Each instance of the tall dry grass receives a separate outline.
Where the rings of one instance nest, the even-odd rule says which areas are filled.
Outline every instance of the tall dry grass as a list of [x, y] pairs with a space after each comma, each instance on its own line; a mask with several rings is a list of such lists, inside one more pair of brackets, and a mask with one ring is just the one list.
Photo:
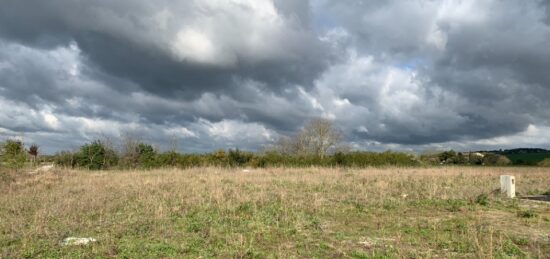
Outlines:
[[[477, 257], [508, 256], [543, 256], [550, 251], [548, 240], [550, 208], [547, 204], [503, 199], [498, 193], [500, 174], [515, 175], [519, 194], [535, 194], [550, 191], [550, 168], [530, 168], [442, 167], [438, 168], [374, 168], [358, 170], [333, 168], [285, 169], [260, 169], [245, 173], [239, 169], [203, 168], [184, 170], [122, 171], [95, 172], [85, 171], [59, 171], [31, 176], [17, 176], [14, 181], [0, 185], [0, 244], [2, 257], [35, 257], [83, 255], [122, 257], [265, 257], [351, 257], [374, 256], [422, 257], [441, 256]], [[58, 242], [66, 236], [92, 236], [101, 241], [89, 247], [61, 247]], [[534, 214], [532, 218], [519, 217], [517, 213], [528, 210]], [[489, 205], [481, 205], [478, 198], [488, 196]]]

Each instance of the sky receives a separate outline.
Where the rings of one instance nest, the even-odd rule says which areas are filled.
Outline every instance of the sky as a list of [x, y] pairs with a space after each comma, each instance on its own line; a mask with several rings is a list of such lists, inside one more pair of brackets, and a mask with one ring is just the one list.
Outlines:
[[164, 149], [175, 144], [182, 152], [207, 152], [217, 149], [237, 148], [254, 151], [271, 144], [281, 137], [293, 134], [308, 121], [315, 118], [329, 118], [355, 150], [394, 150], [415, 152], [446, 149], [471, 150], [528, 147], [550, 148], [550, 1], [479, 0], [349, 0], [116, 0], [50, 0], [46, 1], [2, 0], [0, 4], [0, 139], [19, 137], [26, 143], [37, 143], [45, 153], [72, 149], [98, 138], [116, 139], [128, 134]]

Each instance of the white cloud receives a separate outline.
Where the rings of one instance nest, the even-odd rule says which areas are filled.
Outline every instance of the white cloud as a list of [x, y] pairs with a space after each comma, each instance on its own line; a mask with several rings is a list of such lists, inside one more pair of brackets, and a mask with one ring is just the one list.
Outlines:
[[197, 138], [197, 135], [192, 131], [191, 131], [185, 127], [173, 127], [175, 128], [170, 128], [164, 129], [165, 135], [172, 136], [176, 136], [182, 138]]
[[192, 29], [184, 29], [178, 33], [174, 45], [174, 52], [183, 60], [188, 60], [194, 62], [211, 64], [234, 65], [237, 59], [236, 56], [224, 55], [224, 51], [215, 46], [211, 39], [203, 33]]
[[275, 136], [278, 136], [275, 132], [258, 123], [248, 123], [231, 120], [223, 120], [219, 122], [212, 122], [202, 119], [199, 122], [200, 127], [204, 128], [210, 137], [214, 139], [231, 141], [233, 143], [238, 143], [239, 141], [250, 142], [266, 142], [273, 141]]
[[530, 124], [525, 131], [513, 135], [503, 136], [473, 141], [472, 144], [483, 146], [504, 147], [515, 147], [519, 146], [524, 147], [546, 147], [550, 145], [550, 135], [548, 134], [550, 131], [550, 126], [539, 126]]
[[48, 112], [42, 112], [42, 115], [44, 119], [48, 125], [49, 126], [53, 129], [58, 129], [59, 127], [59, 121], [56, 116]]

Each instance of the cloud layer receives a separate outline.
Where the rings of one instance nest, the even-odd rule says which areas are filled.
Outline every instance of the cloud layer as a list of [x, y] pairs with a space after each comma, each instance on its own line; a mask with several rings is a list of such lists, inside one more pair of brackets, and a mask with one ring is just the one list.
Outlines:
[[21, 136], [46, 148], [48, 152], [75, 147], [94, 138], [131, 133], [165, 146], [176, 137], [182, 150], [192, 152], [234, 147], [254, 150], [296, 130], [307, 120], [316, 117], [330, 118], [340, 127], [355, 148], [371, 150], [449, 148], [467, 149], [524, 146], [550, 147], [546, 131], [550, 126], [550, 47], [550, 5], [545, 1], [490, 0], [486, 1], [374, 1], [210, 0], [182, 1], [108, 0], [80, 1], [60, 0], [32, 2], [17, 0], [4, 0], [0, 5], [0, 137]]

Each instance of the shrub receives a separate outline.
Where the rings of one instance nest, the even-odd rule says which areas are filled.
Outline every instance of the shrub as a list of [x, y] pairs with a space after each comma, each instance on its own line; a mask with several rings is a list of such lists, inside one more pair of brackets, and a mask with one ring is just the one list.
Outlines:
[[532, 218], [536, 217], [536, 213], [532, 210], [522, 210], [517, 212], [517, 216], [521, 218]]
[[[238, 149], [225, 151], [219, 150], [211, 153], [195, 154], [182, 154], [175, 151], [170, 151], [159, 154], [151, 145], [137, 142], [131, 150], [131, 155], [127, 155], [123, 152], [119, 161], [113, 150], [99, 141], [96, 141], [81, 147], [78, 153], [64, 152], [58, 153], [55, 157], [55, 164], [72, 167], [77, 166], [95, 170], [108, 168], [117, 165], [122, 168], [135, 167], [147, 168], [170, 167], [187, 168], [205, 166], [234, 167], [242, 167], [246, 166], [263, 168], [268, 167], [309, 167], [313, 166], [324, 167], [332, 167], [337, 166], [359, 168], [378, 166], [418, 166], [426, 163], [431, 164], [440, 164], [440, 158], [447, 164], [468, 164], [472, 160], [462, 154], [451, 151], [428, 155], [423, 155], [419, 158], [411, 154], [388, 151], [380, 153], [372, 152], [338, 152], [332, 155], [323, 157], [315, 154], [306, 155], [289, 154], [274, 150], [263, 153], [257, 153], [245, 152]], [[510, 163], [506, 157], [500, 155], [492, 154], [485, 160], [487, 165], [503, 166]]]
[[16, 170], [21, 168], [24, 166], [26, 159], [26, 152], [22, 142], [18, 140], [12, 140], [10, 139], [4, 142], [0, 147], [0, 164], [9, 168], [16, 169]]
[[241, 167], [247, 164], [253, 159], [254, 155], [253, 153], [243, 152], [238, 149], [234, 150], [230, 149], [227, 158], [229, 165], [229, 166], [236, 167]]
[[155, 167], [169, 167], [188, 168], [204, 166], [228, 166], [228, 160], [225, 151], [217, 151], [213, 153], [201, 154], [181, 154], [174, 151], [169, 151], [156, 155]]
[[396, 166], [410, 166], [419, 165], [419, 163], [414, 156], [409, 154], [387, 151], [382, 153], [366, 152], [339, 153], [332, 156], [332, 162], [331, 164], [340, 166], [353, 167], [383, 166], [389, 165]]
[[185, 168], [199, 167], [204, 165], [208, 166], [208, 165], [204, 160], [205, 155], [195, 154], [179, 154], [178, 157], [177, 163], [178, 167]]
[[497, 154], [489, 153], [485, 155], [483, 159], [483, 163], [484, 165], [495, 166], [503, 166], [510, 165], [512, 161], [505, 156]]
[[140, 143], [137, 148], [138, 158], [138, 163], [140, 167], [149, 169], [155, 167], [156, 165], [156, 157], [157, 153], [156, 152], [152, 146], [148, 144]]
[[223, 150], [219, 150], [217, 151], [216, 151], [207, 155], [207, 163], [208, 165], [219, 166], [224, 166], [228, 165], [228, 158], [226, 152]]
[[476, 201], [475, 202], [480, 205], [485, 206], [487, 206], [489, 203], [489, 196], [486, 194], [480, 194], [480, 195], [476, 197]]
[[168, 151], [157, 155], [157, 164], [162, 167], [177, 167], [179, 163], [178, 162], [180, 156], [181, 155], [174, 151]]
[[76, 155], [75, 159], [76, 161], [76, 165], [93, 170], [97, 170], [106, 169], [113, 166], [117, 164], [118, 158], [114, 150], [108, 147], [100, 141], [94, 141], [90, 143], [83, 145], [80, 150]]
[[550, 158], [547, 158], [538, 163], [539, 166], [546, 167], [550, 167]]
[[63, 167], [67, 167], [74, 168], [76, 165], [76, 158], [75, 160], [76, 155], [75, 152], [65, 151], [61, 151], [63, 152], [59, 152], [54, 155], [54, 163], [59, 166]]
[[118, 165], [123, 168], [142, 168], [149, 169], [153, 168], [157, 166], [157, 153], [155, 149], [151, 145], [143, 143], [136, 142], [132, 145], [126, 144], [120, 156], [119, 163]]
[[449, 150], [451, 151], [446, 151], [441, 153], [438, 155], [439, 161], [440, 163], [447, 164], [467, 164], [468, 162], [466, 158], [462, 153], [458, 153], [453, 150]]
[[483, 156], [481, 156], [474, 154], [470, 153], [468, 157], [468, 163], [472, 165], [483, 165]]
[[475, 153], [469, 153], [468, 155], [450, 150], [451, 151], [446, 151], [436, 154], [425, 154], [420, 157], [420, 160], [428, 164], [435, 164], [458, 165], [478, 165], [499, 166], [503, 166], [510, 165], [512, 162], [505, 156], [497, 154], [491, 153], [487, 153], [482, 156]]

